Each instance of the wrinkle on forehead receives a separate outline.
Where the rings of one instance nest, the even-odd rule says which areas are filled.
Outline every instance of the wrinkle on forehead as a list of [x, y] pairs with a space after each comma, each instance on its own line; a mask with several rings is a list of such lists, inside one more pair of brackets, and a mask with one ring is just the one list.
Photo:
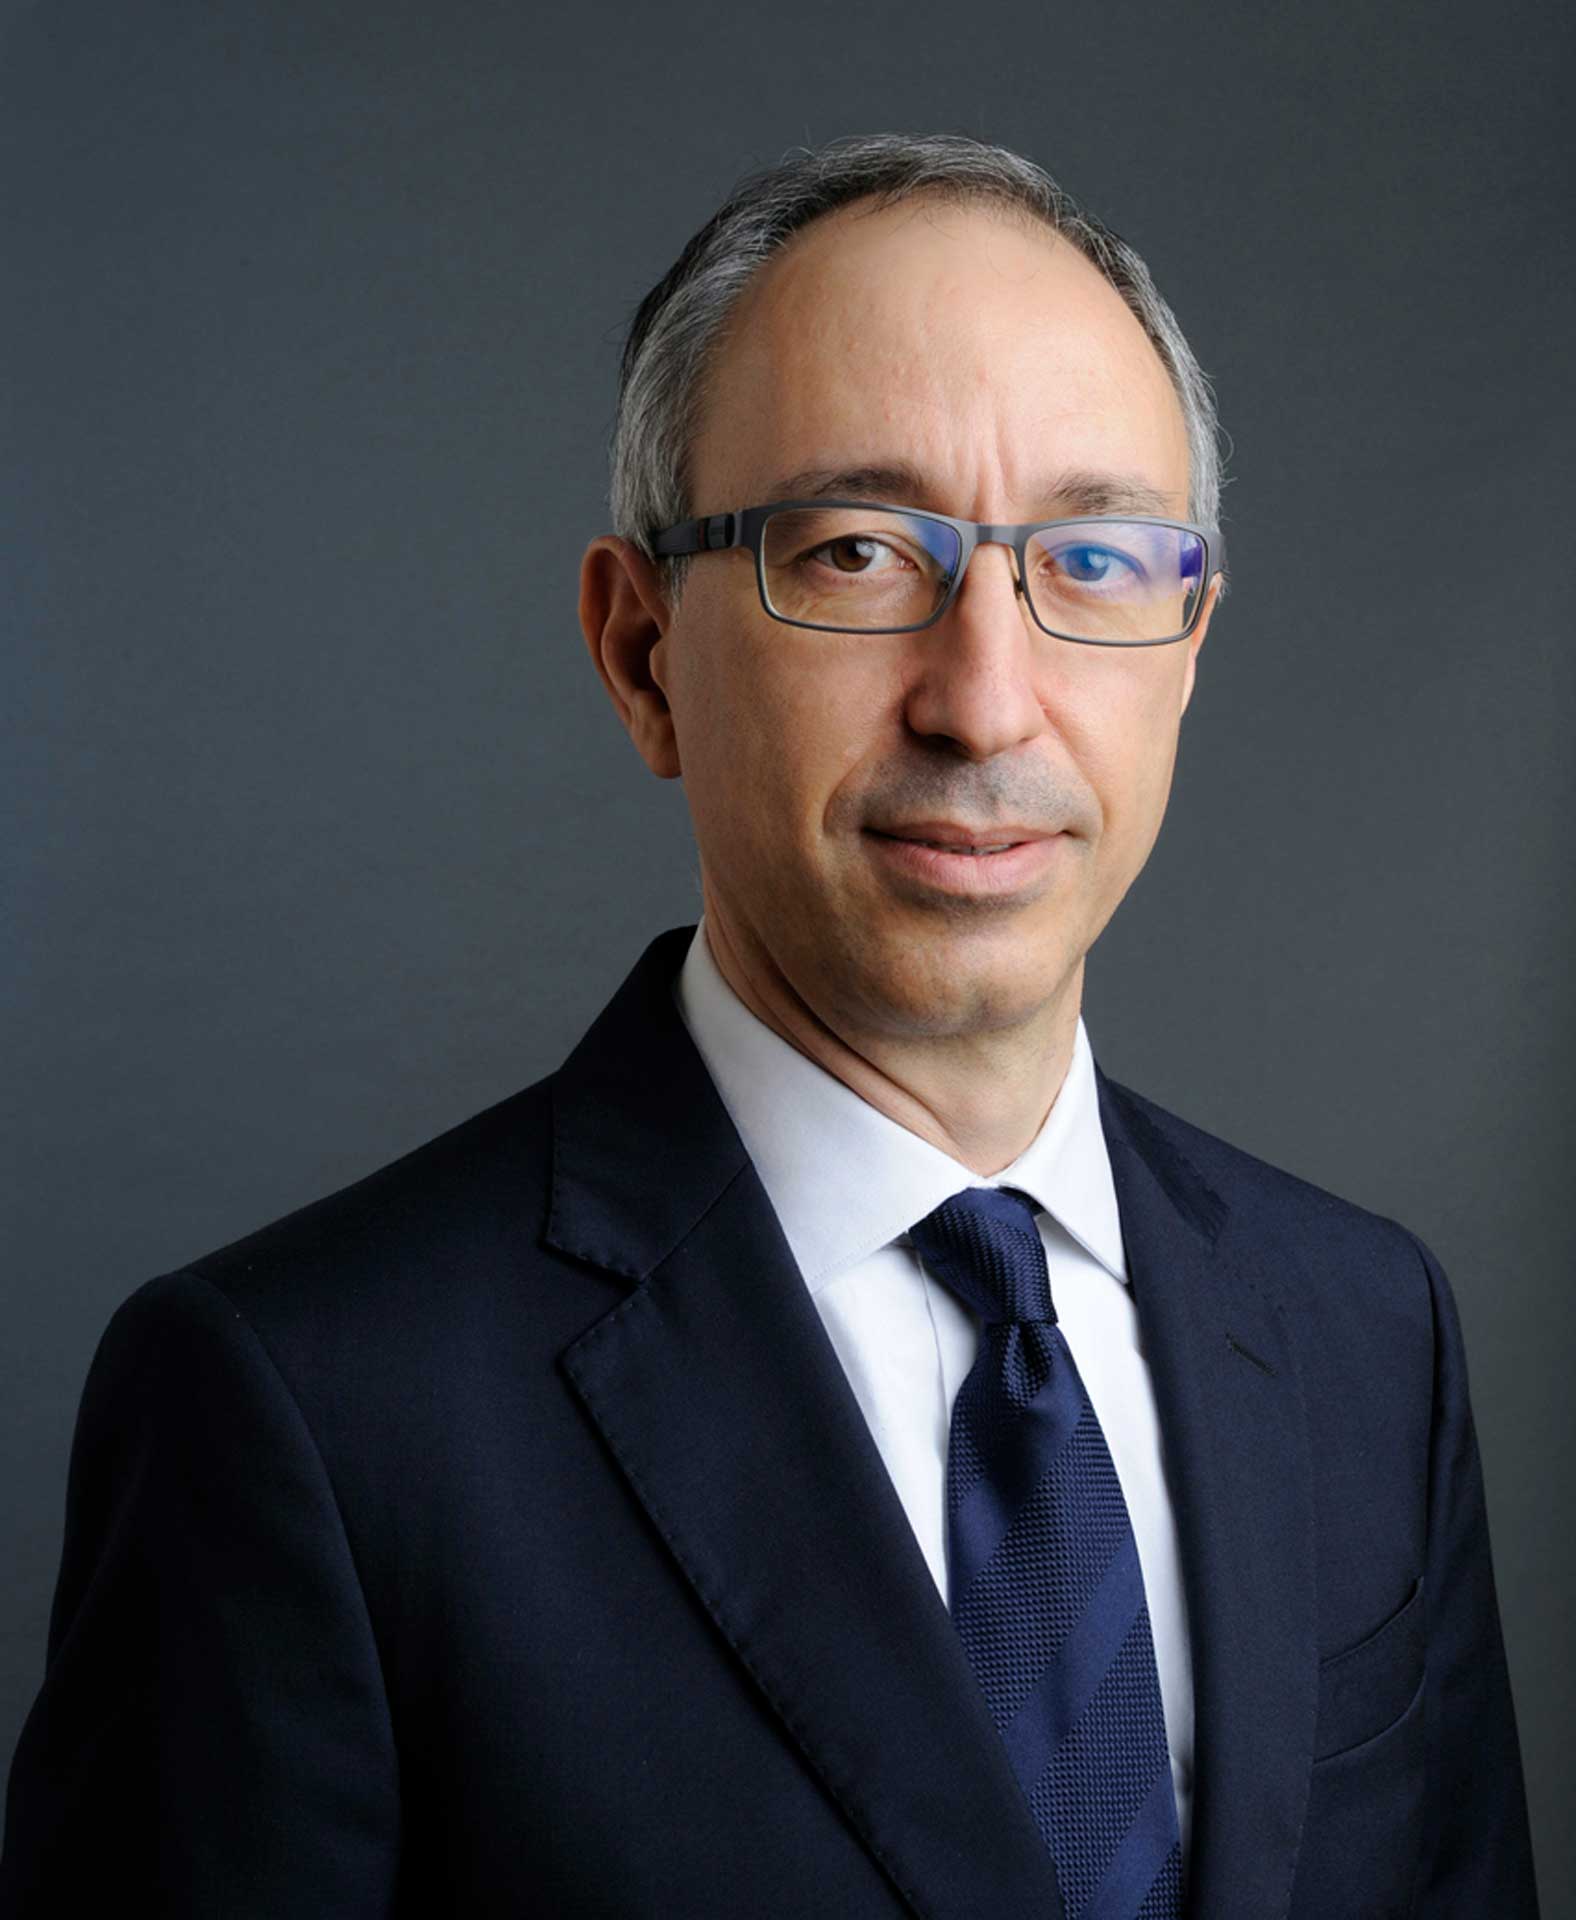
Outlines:
[[1010, 502], [1050, 466], [1134, 474], [1186, 508], [1187, 432], [1170, 378], [1134, 313], [1094, 265], [1072, 243], [1014, 209], [930, 201], [888, 209], [850, 208], [825, 216], [795, 237], [740, 298], [711, 372], [691, 461], [691, 511], [707, 513], [754, 502], [768, 475], [808, 467], [845, 467], [899, 460], [919, 468], [950, 497], [950, 511], [1011, 518]]

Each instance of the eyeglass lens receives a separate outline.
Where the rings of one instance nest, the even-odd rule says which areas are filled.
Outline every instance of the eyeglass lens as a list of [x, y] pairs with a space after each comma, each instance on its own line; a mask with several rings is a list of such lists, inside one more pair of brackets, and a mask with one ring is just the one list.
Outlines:
[[[769, 516], [761, 533], [761, 573], [770, 609], [785, 619], [834, 631], [863, 631], [919, 626], [931, 618], [946, 597], [960, 561], [963, 543], [957, 531], [942, 522], [887, 509], [821, 507], [785, 509]], [[1028, 541], [1024, 585], [1040, 624], [1065, 637], [1114, 644], [1145, 644], [1177, 636], [1188, 628], [1204, 586], [1205, 543], [1184, 528], [1115, 519], [1089, 519], [1047, 528]]]

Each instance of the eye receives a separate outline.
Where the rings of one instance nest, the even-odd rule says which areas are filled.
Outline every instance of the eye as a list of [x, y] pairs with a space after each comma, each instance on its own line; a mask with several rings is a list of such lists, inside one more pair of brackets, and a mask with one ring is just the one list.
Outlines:
[[1084, 585], [1119, 585], [1125, 576], [1135, 576], [1137, 571], [1131, 559], [1109, 547], [1091, 543], [1080, 543], [1065, 546], [1047, 555], [1055, 570], [1069, 580]]
[[866, 575], [876, 572], [884, 572], [909, 564], [886, 542], [869, 535], [850, 534], [830, 540], [811, 550], [806, 558], [822, 560], [836, 570], [845, 574]]

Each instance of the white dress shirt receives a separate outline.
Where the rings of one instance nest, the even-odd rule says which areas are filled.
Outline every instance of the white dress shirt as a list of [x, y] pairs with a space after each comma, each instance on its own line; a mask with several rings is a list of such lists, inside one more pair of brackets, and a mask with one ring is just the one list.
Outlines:
[[979, 1325], [970, 1310], [924, 1270], [906, 1230], [963, 1187], [1005, 1185], [1022, 1190], [1036, 1201], [1058, 1319], [1103, 1430], [1131, 1517], [1149, 1608], [1184, 1855], [1189, 1839], [1193, 1761], [1193, 1691], [1178, 1547], [1150, 1378], [1130, 1292], [1118, 1207], [1099, 1113], [1092, 1055], [1081, 1018], [1067, 1077], [1038, 1135], [1012, 1164], [987, 1180], [882, 1113], [759, 1021], [727, 986], [699, 926], [674, 989], [678, 1007], [761, 1179], [944, 1601], [947, 1597], [945, 1477], [952, 1401], [975, 1359]]

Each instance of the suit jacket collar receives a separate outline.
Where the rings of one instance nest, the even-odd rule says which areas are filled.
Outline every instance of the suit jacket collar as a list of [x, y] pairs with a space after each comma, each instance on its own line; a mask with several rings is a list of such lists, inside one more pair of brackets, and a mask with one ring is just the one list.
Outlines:
[[633, 1280], [644, 1281], [682, 1241], [731, 1182], [749, 1166], [748, 1155], [678, 1014], [670, 989], [693, 929], [678, 928], [657, 937], [553, 1078], [553, 1162], [547, 1243]]
[[[632, 1282], [628, 1295], [563, 1354], [565, 1372], [718, 1630], [831, 1796], [917, 1914], [1054, 1920], [1061, 1910], [1054, 1872], [913, 1534], [759, 1180], [671, 998], [690, 928], [659, 936], [553, 1081], [553, 1167], [548, 1244]], [[1182, 1543], [1195, 1667], [1197, 1772], [1190, 1912], [1284, 1911], [1306, 1795], [1315, 1703], [1307, 1471], [1295, 1371], [1277, 1311], [1229, 1250], [1230, 1210], [1192, 1168], [1149, 1108], [1101, 1077], [1101, 1101], [1139, 1317], [1153, 1371]]]

